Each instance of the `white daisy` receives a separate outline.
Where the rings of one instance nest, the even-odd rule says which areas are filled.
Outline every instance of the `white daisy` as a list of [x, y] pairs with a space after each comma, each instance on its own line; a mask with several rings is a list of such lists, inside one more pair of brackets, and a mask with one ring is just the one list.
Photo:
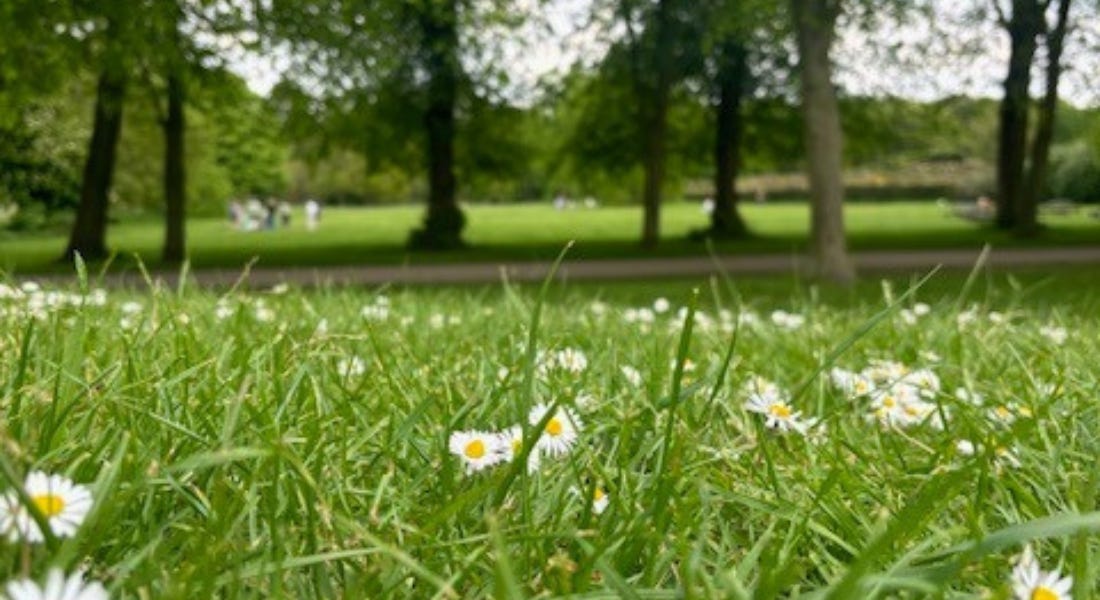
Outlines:
[[1026, 407], [1023, 407], [1011, 402], [1007, 403], [1003, 403], [993, 407], [988, 410], [988, 417], [996, 423], [1007, 426], [1012, 424], [1020, 417], [1028, 418], [1032, 416], [1031, 410]]
[[389, 316], [389, 307], [388, 302], [384, 304], [380, 303], [364, 306], [361, 310], [361, 316], [365, 319], [377, 321], [386, 320]]
[[[512, 462], [521, 451], [523, 446], [523, 441], [522, 426], [516, 425], [496, 434], [497, 438], [496, 447], [502, 462]], [[530, 474], [537, 472], [540, 464], [540, 453], [536, 447], [528, 454], [527, 461], [527, 472]]]
[[[578, 417], [565, 407], [559, 407], [547, 422], [537, 442], [537, 446], [541, 452], [549, 456], [559, 456], [567, 453], [576, 442], [581, 423]], [[551, 408], [542, 402], [531, 409], [528, 419], [531, 425], [536, 426], [540, 423]]]
[[635, 387], [639, 387], [643, 381], [640, 372], [632, 366], [624, 365], [619, 368], [622, 374], [629, 384]]
[[588, 363], [586, 356], [582, 351], [572, 348], [566, 348], [557, 352], [555, 356], [556, 364], [562, 369], [570, 372], [576, 374], [580, 373], [587, 369]]
[[835, 366], [830, 372], [830, 378], [834, 385], [836, 387], [850, 397], [859, 397], [867, 394], [873, 389], [873, 385], [870, 379], [861, 374], [852, 372]]
[[765, 385], [754, 385], [757, 391], [750, 394], [744, 406], [746, 410], [760, 414], [766, 418], [765, 426], [785, 433], [792, 430], [801, 434], [805, 434], [808, 428], [808, 423], [802, 420], [801, 413], [794, 410], [785, 394], [769, 382], [759, 380], [755, 383]]
[[931, 398], [935, 396], [940, 390], [941, 384], [939, 377], [930, 369], [925, 368], [913, 371], [903, 376], [901, 381], [907, 384], [915, 386], [923, 396]]
[[979, 393], [960, 387], [955, 390], [956, 399], [977, 406], [982, 406], [984, 403], [984, 397]]
[[47, 576], [45, 585], [40, 587], [36, 582], [26, 579], [15, 580], [8, 583], [5, 589], [7, 596], [11, 600], [106, 600], [110, 597], [101, 583], [93, 581], [84, 583], [82, 573], [76, 572], [66, 578], [61, 570], [55, 568], [50, 570]]
[[274, 311], [262, 304], [257, 303], [257, 304], [254, 308], [254, 317], [257, 321], [265, 323], [273, 321], [275, 317]]
[[662, 314], [667, 312], [670, 310], [671, 306], [670, 302], [664, 297], [659, 297], [654, 301], [653, 306], [653, 311], [658, 314]]
[[1012, 572], [1012, 583], [1014, 595], [1017, 600], [1070, 600], [1073, 583], [1072, 577], [1062, 577], [1058, 569], [1047, 572], [1042, 571], [1029, 546], [1025, 546], [1023, 553], [1018, 560]]
[[502, 460], [501, 443], [499, 435], [477, 430], [457, 431], [451, 434], [448, 445], [450, 451], [462, 460], [466, 468], [467, 473], [472, 473], [494, 465]]
[[1020, 468], [1022, 464], [1015, 449], [999, 446], [994, 449], [994, 465], [998, 471], [1006, 467], [1014, 469]]
[[976, 452], [976, 446], [969, 440], [961, 439], [956, 442], [955, 447], [957, 453], [962, 456], [973, 456]]
[[1068, 338], [1067, 330], [1063, 327], [1047, 325], [1040, 328], [1039, 333], [1050, 340], [1054, 344], [1059, 346], [1064, 344]]
[[224, 320], [233, 315], [235, 311], [234, 308], [229, 305], [228, 302], [223, 299], [216, 302], [214, 314], [217, 320]]
[[[48, 526], [56, 537], [72, 537], [92, 507], [93, 499], [88, 488], [59, 475], [49, 475], [40, 471], [33, 471], [25, 478], [24, 491], [46, 519]], [[44, 541], [45, 537], [30, 513], [20, 503], [17, 494], [10, 491], [0, 499], [0, 533], [6, 533], [13, 542], [22, 539], [32, 543]]]
[[608, 310], [608, 305], [601, 301], [596, 300], [591, 302], [587, 308], [596, 316], [600, 316], [605, 315]]
[[609, 505], [609, 497], [603, 488], [598, 486], [594, 489], [592, 501], [592, 512], [598, 515], [603, 513]]
[[973, 307], [968, 308], [968, 309], [957, 314], [956, 319], [957, 326], [960, 328], [964, 328], [973, 323], [978, 319], [978, 315], [977, 310]]
[[366, 363], [360, 358], [356, 356], [340, 359], [337, 364], [337, 372], [341, 378], [348, 379], [361, 376], [365, 371], [366, 367]]
[[775, 325], [785, 329], [792, 330], [801, 328], [805, 321], [805, 316], [795, 313], [789, 313], [783, 310], [776, 310], [771, 313], [771, 320]]

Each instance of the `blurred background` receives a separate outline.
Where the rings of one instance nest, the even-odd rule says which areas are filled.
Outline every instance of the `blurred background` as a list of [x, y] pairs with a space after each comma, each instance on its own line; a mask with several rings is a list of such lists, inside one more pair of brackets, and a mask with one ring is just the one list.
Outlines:
[[373, 0], [0, 0], [0, 268], [19, 273], [55, 269], [76, 252], [87, 260], [134, 254], [156, 268], [190, 259], [194, 266], [237, 267], [256, 256], [266, 266], [546, 259], [576, 238], [580, 259], [706, 255], [709, 246], [731, 253], [807, 252], [828, 279], [851, 279], [850, 250], [973, 248], [982, 245], [1087, 246], [1100, 240], [1100, 118], [1100, 3], [1095, 0]]

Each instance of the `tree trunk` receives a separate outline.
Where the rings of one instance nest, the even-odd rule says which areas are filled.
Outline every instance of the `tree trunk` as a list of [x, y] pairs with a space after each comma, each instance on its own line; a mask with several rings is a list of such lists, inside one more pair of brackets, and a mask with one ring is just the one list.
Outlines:
[[1015, 218], [1015, 233], [1021, 236], [1032, 236], [1037, 234], [1040, 228], [1038, 221], [1038, 206], [1045, 187], [1058, 100], [1058, 90], [1061, 73], [1061, 59], [1068, 20], [1071, 0], [1059, 0], [1057, 20], [1054, 28], [1046, 37], [1047, 55], [1045, 94], [1039, 109], [1037, 127], [1031, 148], [1030, 165], [1024, 190], [1017, 207]]
[[84, 168], [80, 203], [67, 247], [63, 258], [70, 261], [77, 252], [85, 259], [91, 260], [105, 258], [108, 253], [105, 239], [110, 191], [116, 159], [117, 142], [120, 134], [125, 88], [125, 76], [113, 69], [107, 67], [100, 76], [98, 82], [92, 135]]
[[184, 135], [185, 127], [183, 82], [178, 74], [172, 74], [167, 77], [167, 113], [163, 125], [165, 138], [164, 171], [164, 191], [166, 207], [165, 218], [165, 236], [163, 250], [163, 261], [171, 263], [183, 262], [185, 255], [185, 192]]
[[1036, 0], [1013, 0], [1013, 11], [1008, 27], [1011, 43], [1008, 73], [1004, 83], [1004, 96], [1000, 105], [997, 171], [996, 225], [999, 229], [1013, 229], [1016, 224], [1018, 207], [1024, 194], [1024, 172], [1028, 123], [1030, 71], [1036, 49], [1036, 37], [1041, 31], [1043, 16]]
[[710, 235], [717, 238], [738, 238], [747, 235], [747, 228], [737, 208], [738, 197], [736, 187], [736, 181], [740, 165], [740, 145], [742, 134], [742, 121], [741, 106], [745, 88], [745, 80], [748, 74], [747, 51], [739, 42], [727, 42], [720, 50], [718, 79], [720, 99], [717, 109], [717, 128], [715, 140], [715, 201], [711, 219]]
[[[658, 244], [660, 233], [660, 213], [666, 166], [667, 117], [672, 81], [672, 29], [670, 0], [659, 0], [654, 25], [656, 29], [656, 43], [649, 56], [653, 59], [650, 67], [653, 71], [651, 85], [639, 85], [643, 97], [638, 98], [642, 116], [641, 123], [645, 129], [643, 133], [643, 166], [644, 174], [643, 197], [643, 224], [641, 245], [645, 248], [653, 248]], [[636, 72], [644, 76], [644, 67]]]
[[646, 126], [643, 166], [644, 170], [643, 205], [644, 212], [642, 238], [642, 247], [653, 248], [659, 243], [660, 213], [665, 173], [666, 140], [668, 97], [667, 88], [663, 94], [658, 90], [653, 99], [652, 114]]
[[837, 100], [832, 80], [830, 49], [833, 40], [835, 23], [839, 13], [838, 0], [792, 0], [798, 43], [804, 131], [811, 199], [811, 243], [817, 276], [845, 285], [855, 279], [854, 268], [847, 251], [843, 216], [842, 151], [842, 137]]
[[464, 245], [461, 235], [465, 224], [465, 218], [457, 203], [454, 167], [455, 110], [458, 92], [459, 69], [456, 0], [446, 0], [438, 10], [431, 2], [421, 15], [421, 25], [426, 53], [428, 77], [428, 103], [424, 117], [424, 123], [427, 136], [427, 154], [429, 190], [427, 211], [422, 227], [412, 232], [409, 242], [411, 248], [433, 250], [457, 248]]

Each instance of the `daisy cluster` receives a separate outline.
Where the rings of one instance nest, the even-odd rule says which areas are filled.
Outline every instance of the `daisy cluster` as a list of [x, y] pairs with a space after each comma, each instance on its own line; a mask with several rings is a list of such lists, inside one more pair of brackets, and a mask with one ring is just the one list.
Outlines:
[[[558, 459], [568, 454], [575, 445], [582, 427], [582, 421], [574, 411], [564, 406], [552, 407], [542, 402], [533, 407], [528, 414], [528, 432], [536, 432], [532, 448], [525, 448], [524, 428], [518, 424], [499, 430], [474, 430], [456, 431], [451, 434], [448, 441], [449, 451], [459, 459], [465, 467], [466, 472], [470, 474], [519, 459], [524, 451], [528, 452], [526, 466], [527, 474], [538, 473], [545, 459]], [[607, 492], [597, 485], [592, 491], [591, 507], [594, 514], [601, 514], [609, 504]], [[583, 494], [576, 488], [572, 489], [575, 494]]]
[[69, 309], [88, 307], [104, 307], [107, 303], [107, 292], [102, 289], [91, 290], [87, 294], [45, 289], [36, 282], [28, 281], [16, 286], [0, 283], [0, 318], [46, 320], [52, 314]]
[[868, 420], [887, 426], [904, 428], [925, 424], [943, 430], [946, 408], [934, 402], [941, 389], [940, 379], [931, 368], [912, 369], [897, 361], [875, 360], [858, 372], [837, 368], [830, 370], [830, 377], [834, 386], [850, 399], [866, 401]]
[[[9, 542], [30, 545], [43, 543], [48, 538], [38, 519], [46, 526], [51, 537], [62, 538], [74, 536], [92, 508], [93, 498], [88, 488], [60, 475], [50, 475], [40, 471], [32, 471], [26, 476], [21, 494], [12, 489], [0, 496], [0, 532]], [[79, 571], [67, 576], [60, 569], [50, 569], [43, 585], [27, 577], [8, 582], [4, 589], [9, 600], [105, 600], [109, 596], [102, 584], [94, 581], [85, 582], [83, 574]]]

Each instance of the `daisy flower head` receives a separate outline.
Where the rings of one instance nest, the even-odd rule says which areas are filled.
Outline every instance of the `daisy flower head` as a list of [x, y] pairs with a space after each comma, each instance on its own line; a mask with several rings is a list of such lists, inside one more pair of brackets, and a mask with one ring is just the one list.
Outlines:
[[620, 372], [629, 384], [634, 387], [638, 387], [642, 385], [643, 381], [641, 373], [635, 368], [629, 365], [624, 365], [620, 367]]
[[[49, 475], [40, 471], [33, 471], [25, 478], [24, 491], [45, 519], [50, 530], [56, 537], [72, 537], [92, 507], [93, 499], [88, 488], [59, 475]], [[6, 533], [13, 542], [22, 539], [33, 543], [45, 541], [45, 536], [28, 510], [21, 505], [17, 495], [10, 491], [0, 499], [0, 533]]]
[[750, 394], [744, 406], [746, 410], [763, 415], [765, 419], [765, 426], [772, 429], [776, 429], [783, 433], [794, 431], [801, 434], [805, 434], [809, 425], [803, 420], [800, 412], [794, 410], [785, 394], [780, 392], [776, 389], [770, 389], [763, 393]]
[[789, 313], [783, 310], [776, 310], [771, 313], [770, 318], [775, 325], [781, 328], [789, 330], [794, 330], [802, 327], [805, 322], [805, 317], [797, 313]]
[[448, 445], [450, 452], [461, 459], [465, 466], [467, 473], [473, 473], [492, 466], [503, 460], [501, 445], [501, 439], [499, 435], [478, 430], [456, 431], [451, 434]]
[[347, 379], [361, 376], [365, 372], [366, 364], [362, 359], [357, 356], [351, 356], [339, 360], [337, 364], [337, 372], [341, 378]]
[[1048, 325], [1040, 328], [1039, 333], [1055, 345], [1062, 345], [1068, 340], [1068, 334], [1066, 329], [1063, 327]]
[[1059, 570], [1047, 571], [1042, 571], [1030, 547], [1026, 545], [1023, 552], [1019, 558], [1012, 572], [1012, 584], [1014, 596], [1017, 600], [1070, 600], [1073, 583], [1072, 576], [1062, 577]]
[[921, 395], [927, 397], [933, 397], [941, 390], [941, 382], [939, 378], [931, 369], [924, 368], [912, 371], [902, 377], [902, 381], [907, 384], [914, 386], [919, 390]]
[[[510, 463], [519, 455], [523, 447], [523, 435], [521, 426], [515, 425], [497, 434], [496, 448], [502, 462]], [[528, 474], [532, 474], [538, 471], [540, 463], [540, 455], [538, 449], [534, 448], [528, 455], [527, 460], [527, 470]]]
[[11, 600], [108, 600], [108, 593], [101, 583], [94, 581], [85, 583], [82, 573], [76, 572], [66, 578], [63, 572], [59, 569], [54, 568], [49, 571], [44, 586], [39, 586], [37, 582], [27, 579], [16, 580], [8, 583], [5, 588], [6, 595]]
[[555, 356], [555, 363], [562, 369], [571, 373], [578, 374], [586, 370], [588, 365], [587, 357], [582, 351], [574, 348], [566, 348], [557, 352]]
[[653, 311], [658, 314], [662, 314], [667, 312], [670, 310], [671, 306], [670, 302], [664, 297], [659, 297], [654, 301], [653, 306]]
[[[591, 506], [593, 514], [599, 515], [603, 513], [609, 505], [609, 496], [607, 492], [603, 487], [596, 485], [591, 491]], [[583, 499], [587, 494], [587, 487], [583, 489], [575, 486], [570, 486], [570, 492], [574, 494], [579, 498]]]
[[852, 372], [835, 366], [830, 372], [830, 378], [834, 386], [847, 395], [851, 397], [857, 397], [865, 395], [872, 391], [873, 386], [871, 381], [866, 377], [861, 374]]
[[[581, 425], [579, 418], [566, 407], [559, 406], [549, 418], [537, 442], [537, 447], [540, 452], [549, 456], [557, 456], [564, 455], [575, 445]], [[550, 407], [542, 402], [531, 409], [528, 417], [529, 423], [533, 426], [538, 426], [550, 411]]]

